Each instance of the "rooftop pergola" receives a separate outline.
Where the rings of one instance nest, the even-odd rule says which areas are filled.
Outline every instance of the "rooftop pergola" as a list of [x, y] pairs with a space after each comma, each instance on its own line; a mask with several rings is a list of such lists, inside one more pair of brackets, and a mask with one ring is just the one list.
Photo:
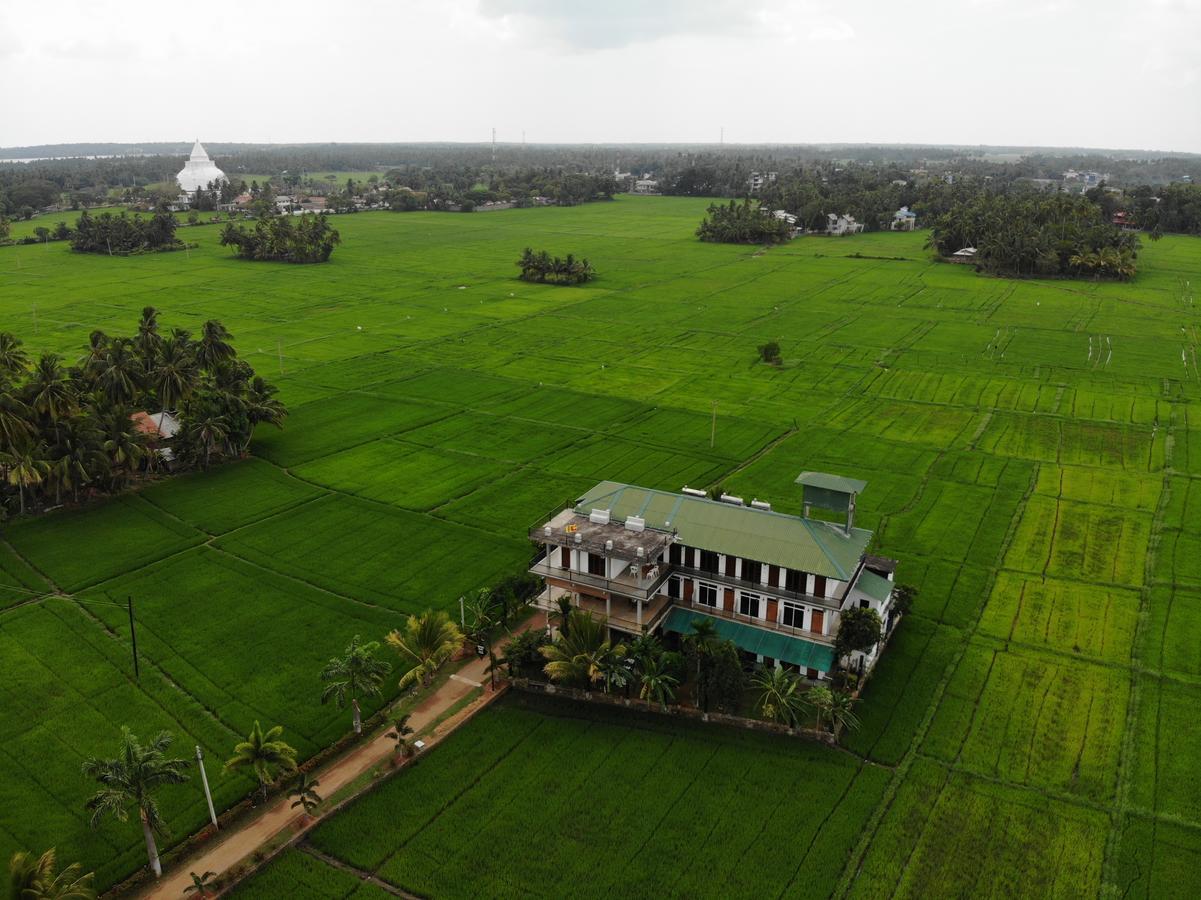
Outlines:
[[642, 558], [648, 561], [657, 559], [674, 540], [674, 534], [653, 528], [636, 531], [619, 522], [600, 523], [592, 521], [589, 516], [580, 514], [571, 509], [564, 509], [542, 526], [531, 529], [529, 533], [530, 540], [538, 543], [577, 548], [599, 554], [607, 554], [621, 559], [634, 560], [639, 558], [638, 549], [643, 551]]

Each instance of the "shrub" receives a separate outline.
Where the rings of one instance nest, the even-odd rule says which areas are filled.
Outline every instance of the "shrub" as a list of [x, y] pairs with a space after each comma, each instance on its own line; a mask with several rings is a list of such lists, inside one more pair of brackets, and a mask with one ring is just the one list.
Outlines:
[[763, 362], [775, 365], [781, 363], [780, 345], [775, 341], [770, 341], [758, 347], [758, 352], [760, 357]]

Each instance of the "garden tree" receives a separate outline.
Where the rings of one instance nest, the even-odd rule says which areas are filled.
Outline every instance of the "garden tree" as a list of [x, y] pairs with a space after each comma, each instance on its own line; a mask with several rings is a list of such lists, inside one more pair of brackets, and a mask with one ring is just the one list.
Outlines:
[[858, 728], [859, 721], [853, 710], [854, 700], [848, 693], [832, 691], [827, 685], [819, 684], [809, 689], [808, 700], [818, 714], [819, 725], [823, 725], [833, 733], [838, 725], [852, 729]]
[[758, 353], [762, 361], [769, 364], [779, 364], [781, 361], [780, 347], [777, 341], [770, 341], [758, 347]]
[[573, 285], [584, 283], [596, 277], [596, 272], [586, 258], [577, 260], [570, 252], [565, 258], [552, 257], [545, 251], [535, 252], [527, 246], [515, 264], [521, 269], [520, 279], [530, 282]]
[[679, 683], [679, 678], [671, 672], [671, 666], [664, 658], [667, 654], [660, 657], [648, 659], [642, 667], [640, 699], [659, 703], [662, 709], [666, 712], [667, 703], [673, 700], [675, 696], [675, 689]]
[[796, 727], [807, 705], [805, 694], [798, 676], [787, 669], [772, 666], [760, 670], [752, 677], [752, 684], [759, 693], [756, 705], [762, 715], [766, 718], [791, 728]]
[[72, 230], [63, 220], [55, 224], [53, 232], [53, 237], [57, 240], [66, 240], [70, 238], [72, 233]]
[[34, 233], [38, 240], [44, 243], [47, 242], [51, 234], [50, 229], [44, 226], [36, 226], [34, 229]]
[[0, 464], [7, 472], [6, 479], [9, 484], [17, 487], [19, 500], [19, 512], [24, 515], [26, 493], [27, 489], [41, 485], [51, 472], [51, 464], [46, 458], [47, 449], [44, 443], [26, 443], [0, 452]]
[[514, 635], [502, 652], [501, 661], [507, 667], [510, 678], [541, 668], [545, 660], [539, 649], [549, 643], [550, 639], [545, 630], [532, 628]]
[[163, 731], [144, 747], [127, 727], [123, 727], [120, 749], [113, 759], [89, 758], [82, 763], [82, 774], [98, 781], [102, 787], [84, 804], [91, 814], [91, 824], [94, 829], [107, 815], [126, 822], [131, 808], [136, 810], [141, 823], [150, 865], [157, 878], [162, 872], [155, 837], [167, 833], [166, 824], [161, 816], [155, 794], [163, 786], [183, 783], [188, 780], [187, 769], [191, 763], [188, 759], [168, 758], [166, 754], [173, 740], [171, 732]]
[[321, 680], [327, 683], [320, 700], [324, 704], [332, 699], [340, 709], [349, 702], [352, 708], [354, 734], [362, 734], [361, 711], [359, 700], [360, 695], [377, 696], [381, 695], [383, 678], [392, 670], [391, 664], [374, 656], [379, 647], [379, 642], [360, 643], [360, 635], [355, 635], [342, 656], [330, 659], [320, 674]]
[[698, 686], [706, 712], [712, 705], [725, 712], [735, 712], [743, 698], [747, 680], [737, 646], [731, 641], [722, 638], [708, 653], [701, 668]]
[[636, 671], [640, 671], [644, 668], [647, 661], [661, 657], [664, 651], [661, 640], [653, 634], [642, 634], [637, 636], [628, 644], [627, 651], [628, 656], [634, 661]]
[[696, 231], [696, 235], [703, 241], [729, 243], [764, 244], [782, 243], [790, 238], [791, 228], [785, 221], [775, 218], [764, 208], [748, 199], [744, 199], [741, 203], [732, 200], [726, 205], [713, 204], [708, 208], [706, 217]]
[[492, 688], [496, 687], [495, 674], [497, 663], [493, 645], [493, 630], [503, 623], [505, 616], [504, 607], [496, 602], [497, 599], [491, 589], [481, 587], [464, 606], [468, 623], [466, 636], [484, 647], [489, 660], [489, 671]]
[[403, 630], [394, 630], [386, 636], [387, 643], [396, 650], [405, 661], [413, 664], [400, 679], [399, 686], [403, 689], [419, 681], [423, 687], [428, 687], [438, 669], [462, 647], [463, 634], [444, 611], [427, 610], [419, 616], [409, 615]]
[[839, 624], [835, 640], [835, 651], [838, 658], [842, 659], [857, 651], [868, 653], [882, 638], [882, 624], [879, 614], [872, 608], [851, 607], [842, 611], [839, 617]]
[[221, 246], [231, 246], [238, 257], [249, 260], [297, 263], [314, 263], [327, 261], [336, 245], [342, 242], [339, 233], [329, 223], [329, 216], [322, 214], [306, 214], [299, 216], [264, 216], [257, 221], [252, 229], [230, 223], [225, 226], [220, 238]]
[[307, 772], [300, 772], [292, 783], [288, 792], [288, 797], [294, 801], [289, 805], [291, 809], [301, 808], [306, 816], [311, 815], [316, 806], [322, 802], [322, 798], [316, 789], [320, 786], [319, 780], [311, 778]]
[[266, 801], [268, 784], [272, 781], [277, 771], [295, 771], [297, 767], [296, 760], [296, 750], [279, 738], [283, 732], [283, 726], [275, 726], [264, 733], [257, 719], [247, 738], [234, 746], [234, 754], [225, 764], [225, 771], [232, 771], [245, 768], [251, 769], [259, 782], [262, 799]]
[[203, 874], [199, 874], [194, 871], [188, 872], [192, 883], [184, 888], [184, 895], [194, 894], [201, 900], [207, 900], [216, 889], [214, 885], [216, 873], [206, 870]]
[[0, 240], [6, 239], [9, 237], [11, 226], [10, 220], [0, 214]]
[[406, 713], [398, 717], [393, 723], [391, 730], [385, 735], [395, 741], [397, 752], [406, 759], [414, 755], [415, 749], [407, 738], [414, 733], [414, 729], [407, 724], [411, 714]]
[[605, 681], [605, 671], [612, 657], [625, 657], [626, 647], [619, 643], [615, 645], [609, 640], [607, 622], [595, 618], [588, 612], [576, 609], [571, 611], [567, 621], [568, 626], [553, 643], [539, 648], [547, 663], [542, 667], [546, 675], [554, 681], [587, 688], [601, 684]]
[[899, 584], [894, 587], [892, 593], [892, 608], [895, 613], [899, 615], [906, 615], [912, 608], [912, 606], [918, 595], [918, 591], [915, 586], [908, 584]]
[[76, 862], [57, 872], [56, 849], [50, 848], [36, 858], [30, 853], [22, 851], [14, 853], [9, 862], [9, 900], [94, 900], [98, 894], [92, 885], [94, 873], [82, 874], [82, 866]]

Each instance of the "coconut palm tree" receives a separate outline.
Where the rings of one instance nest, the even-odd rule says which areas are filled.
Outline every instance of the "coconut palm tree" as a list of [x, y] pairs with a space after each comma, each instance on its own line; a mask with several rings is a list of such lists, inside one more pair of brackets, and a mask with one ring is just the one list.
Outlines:
[[279, 739], [283, 731], [283, 726], [275, 726], [264, 733], [257, 719], [246, 740], [237, 743], [234, 748], [234, 756], [225, 762], [225, 770], [230, 771], [243, 768], [250, 768], [258, 779], [263, 800], [266, 800], [268, 785], [273, 778], [277, 770], [296, 771], [296, 750]]
[[148, 454], [145, 437], [134, 426], [125, 407], [117, 406], [106, 411], [101, 420], [100, 425], [103, 438], [102, 448], [108, 459], [108, 468], [118, 486], [128, 480]]
[[229, 435], [230, 427], [229, 418], [208, 408], [199, 417], [188, 423], [186, 437], [195, 446], [201, 448], [203, 455], [203, 469], [207, 470], [210, 464], [212, 453], [226, 442]]
[[10, 862], [10, 897], [14, 900], [94, 900], [98, 894], [92, 884], [94, 873], [81, 874], [81, 864], [74, 863], [55, 874], [55, 851], [52, 847], [35, 860], [30, 853], [19, 852], [14, 854]]
[[184, 399], [190, 395], [196, 382], [197, 371], [194, 357], [186, 341], [182, 341], [174, 336], [162, 341], [154, 365], [148, 372], [148, 378], [162, 408], [159, 424], [160, 430], [166, 410], [178, 407]]
[[386, 640], [405, 660], [414, 664], [400, 679], [399, 686], [403, 689], [418, 681], [427, 688], [438, 669], [458, 651], [463, 641], [463, 634], [444, 611], [427, 610], [419, 616], [410, 615], [403, 630], [394, 630], [386, 636]]
[[247, 431], [244, 451], [248, 446], [255, 426], [261, 423], [270, 424], [282, 429], [284, 419], [288, 415], [284, 405], [273, 397], [279, 390], [260, 376], [255, 376], [247, 388], [243, 399], [247, 418], [251, 427]]
[[92, 812], [91, 823], [95, 828], [106, 815], [123, 822], [127, 820], [131, 808], [135, 808], [141, 822], [150, 865], [157, 878], [162, 871], [154, 835], [167, 833], [154, 794], [162, 786], [182, 783], [188, 780], [187, 769], [191, 762], [187, 759], [167, 758], [166, 753], [174, 738], [170, 732], [162, 731], [147, 745], [143, 747], [127, 727], [123, 727], [119, 753], [114, 759], [87, 758], [82, 765], [83, 774], [98, 781], [103, 787], [86, 802], [85, 807]]
[[288, 798], [295, 798], [290, 805], [291, 809], [301, 808], [306, 816], [311, 814], [316, 807], [323, 799], [315, 789], [321, 784], [318, 779], [310, 779], [309, 774], [303, 772], [298, 774], [291, 787], [288, 794]]
[[26, 387], [29, 404], [33, 410], [52, 423], [56, 422], [72, 413], [76, 407], [76, 397], [70, 381], [61, 365], [61, 357], [48, 353], [40, 357], [31, 374]]
[[570, 594], [564, 593], [555, 598], [557, 607], [556, 614], [558, 618], [560, 635], [565, 637], [568, 633], [572, 613], [575, 608], [572, 604]]
[[89, 366], [95, 386], [111, 405], [126, 405], [134, 403], [138, 397], [140, 385], [145, 381], [146, 375], [142, 361], [130, 340], [122, 338], [108, 342], [101, 353]]
[[407, 724], [411, 714], [406, 713], [397, 718], [392, 726], [392, 730], [385, 735], [396, 742], [397, 750], [404, 758], [411, 758], [416, 750], [408, 740], [408, 736], [414, 733], [414, 729]]
[[27, 443], [22, 446], [16, 446], [11, 450], [0, 454], [0, 462], [7, 470], [6, 478], [9, 484], [18, 487], [19, 495], [19, 508], [22, 515], [25, 511], [25, 492], [27, 488], [41, 484], [50, 474], [51, 466], [46, 457], [46, 447], [43, 443], [33, 444]]
[[202, 900], [207, 900], [210, 896], [210, 892], [215, 889], [213, 883], [217, 874], [211, 871], [206, 871], [202, 874], [197, 874], [194, 870], [188, 873], [192, 881], [191, 885], [186, 886], [184, 890], [185, 895], [194, 894]]
[[806, 705], [805, 696], [800, 684], [800, 679], [793, 673], [782, 668], [770, 667], [757, 672], [752, 680], [753, 686], [759, 690], [760, 694], [756, 704], [762, 715], [771, 720], [790, 727], [795, 727]]
[[213, 371], [221, 364], [236, 357], [236, 352], [229, 342], [233, 337], [223, 325], [218, 320], [208, 320], [202, 325], [201, 338], [197, 343], [196, 352], [196, 359], [202, 368]]
[[158, 327], [157, 311], [152, 305], [143, 308], [134, 343], [141, 360], [143, 368], [147, 375], [152, 371], [157, 361], [162, 340]]
[[379, 642], [360, 643], [360, 635], [354, 635], [343, 656], [331, 658], [320, 674], [321, 679], [327, 683], [321, 697], [322, 704], [332, 700], [342, 709], [349, 700], [353, 713], [353, 728], [356, 735], [362, 732], [361, 711], [359, 700], [360, 695], [380, 696], [383, 679], [391, 670], [391, 664], [374, 656], [379, 647]]
[[92, 884], [94, 873], [81, 874], [82, 867], [75, 862], [56, 874], [56, 851], [51, 847], [38, 858], [27, 852], [14, 852], [9, 865], [9, 897], [13, 900], [93, 900], [97, 895]]
[[90, 483], [107, 469], [108, 458], [103, 450], [103, 435], [90, 416], [75, 416], [59, 422], [51, 428], [50, 434], [53, 440], [51, 470], [56, 492], [56, 502], [61, 502], [61, 488], [70, 489], [77, 502], [79, 487]]
[[11, 448], [19, 444], [24, 444], [36, 434], [36, 429], [32, 421], [32, 410], [10, 389], [0, 389], [0, 445]]
[[674, 699], [675, 689], [679, 682], [677, 678], [668, 672], [664, 666], [661, 658], [651, 658], [646, 661], [642, 670], [640, 699], [648, 700], [659, 703], [664, 712], [668, 702]]
[[544, 672], [551, 680], [588, 687], [604, 682], [607, 660], [611, 657], [625, 658], [627, 648], [622, 644], [613, 645], [609, 639], [607, 623], [602, 619], [595, 619], [589, 612], [575, 609], [568, 615], [566, 625], [555, 642], [538, 648], [545, 659]]
[[22, 341], [11, 333], [6, 331], [0, 333], [0, 372], [10, 379], [14, 379], [25, 372], [28, 367], [28, 355], [22, 348]]

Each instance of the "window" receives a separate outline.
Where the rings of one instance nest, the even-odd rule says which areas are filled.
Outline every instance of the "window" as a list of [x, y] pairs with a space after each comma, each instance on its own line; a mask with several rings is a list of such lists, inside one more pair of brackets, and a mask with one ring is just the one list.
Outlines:
[[820, 597], [826, 597], [826, 578], [823, 576], [815, 576], [813, 595]]
[[799, 629], [803, 628], [804, 616], [804, 607], [799, 604], [784, 601], [782, 604], [782, 624]]
[[673, 576], [667, 581], [667, 593], [670, 598], [677, 599], [680, 597], [680, 578]]
[[700, 582], [697, 597], [697, 604], [715, 608], [718, 604], [718, 589], [716, 585]]
[[718, 553], [707, 550], [700, 550], [699, 568], [703, 571], [715, 574], [719, 572], [718, 562]]
[[804, 593], [806, 585], [806, 574], [800, 571], [788, 569], [785, 575], [785, 589], [794, 593]]
[[870, 606], [870, 601], [862, 599], [859, 602], [859, 608], [864, 609], [868, 609]]
[[669, 546], [669, 560], [670, 564], [679, 566], [682, 562], [682, 546], [674, 543]]
[[604, 556], [592, 553], [588, 553], [588, 573], [592, 575], [604, 577], [606, 574], [606, 560]]
[[689, 568], [696, 568], [696, 556], [697, 554], [695, 548], [687, 547], [684, 554], [684, 565]]
[[743, 559], [742, 566], [742, 580], [754, 583], [761, 583], [762, 579], [762, 564], [757, 561]]
[[739, 603], [739, 612], [743, 615], [755, 618], [759, 618], [762, 598], [758, 595], [744, 592], [740, 592]]

